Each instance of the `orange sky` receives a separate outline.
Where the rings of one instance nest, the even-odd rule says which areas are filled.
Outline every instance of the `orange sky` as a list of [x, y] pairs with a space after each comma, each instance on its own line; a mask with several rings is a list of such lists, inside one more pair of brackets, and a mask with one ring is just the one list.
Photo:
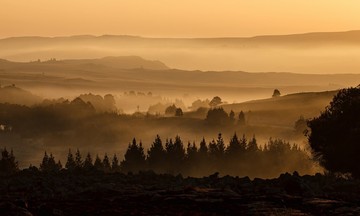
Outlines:
[[108, 34], [149, 36], [154, 37], [215, 37], [248, 36], [268, 34], [284, 34], [321, 31], [340, 31], [360, 29], [360, 0], [354, 0], [265, 0], [0, 0], [0, 37], [33, 35], [44, 36], [53, 36], [87, 34], [98, 35]]

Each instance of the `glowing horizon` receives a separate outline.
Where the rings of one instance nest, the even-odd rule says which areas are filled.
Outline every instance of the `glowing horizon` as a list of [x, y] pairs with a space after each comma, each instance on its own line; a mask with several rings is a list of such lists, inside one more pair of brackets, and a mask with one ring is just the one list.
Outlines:
[[78, 35], [131, 35], [147, 37], [246, 37], [260, 35], [277, 35], [313, 32], [333, 32], [355, 30], [360, 29], [360, 16], [358, 12], [360, 2], [355, 0], [342, 1], [334, 0], [319, 0], [315, 2], [307, 2], [299, 0], [289, 1], [284, 0], [272, 1], [255, 0], [249, 1], [243, 1], [229, 0], [225, 1], [185, 0], [181, 1], [167, 0], [94, 0], [90, 1], [80, 0], [75, 1], [67, 0], [57, 1], [37, 0], [30, 1], [24, 0], [1, 0], [0, 15], [0, 24], [2, 28], [0, 38], [23, 36], [48, 36], [52, 37]]

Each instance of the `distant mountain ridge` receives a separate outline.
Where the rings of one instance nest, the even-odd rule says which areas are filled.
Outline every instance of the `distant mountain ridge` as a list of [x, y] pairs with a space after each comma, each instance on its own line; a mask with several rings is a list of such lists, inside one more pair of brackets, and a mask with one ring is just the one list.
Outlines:
[[161, 61], [169, 67], [185, 70], [220, 71], [245, 71], [256, 72], [273, 71], [280, 72], [332, 74], [337, 73], [360, 73], [360, 30], [342, 32], [326, 32], [285, 35], [267, 35], [251, 37], [205, 38], [155, 38], [120, 35], [108, 35], [98, 36], [84, 35], [64, 37], [17, 37], [0, 39], [0, 58], [14, 61], [27, 62], [39, 59], [46, 60], [51, 58], [62, 59], [97, 59], [109, 56], [140, 56], [146, 59], [155, 59]]
[[96, 59], [70, 59], [60, 60], [52, 59], [45, 61], [35, 61], [22, 63], [18, 62], [14, 62], [2, 59], [0, 59], [0, 69], [5, 68], [10, 68], [18, 65], [27, 66], [25, 65], [32, 66], [39, 65], [37, 66], [52, 64], [52, 65], [56, 64], [60, 67], [64, 66], [83, 67], [90, 67], [92, 66], [97, 67], [101, 66], [105, 67], [109, 67], [117, 69], [137, 69], [141, 68], [151, 70], [164, 70], [169, 69], [165, 64], [159, 61], [146, 60], [140, 57], [136, 56], [119, 56], [117, 57], [107, 57]]
[[280, 43], [299, 42], [300, 40], [304, 42], [311, 42], [315, 43], [320, 42], [333, 42], [356, 43], [360, 43], [360, 30], [350, 30], [352, 31], [332, 32], [314, 32], [294, 34], [274, 35], [260, 35], [249, 37], [223, 37], [201, 38], [203, 37], [195, 38], [185, 38], [147, 37], [128, 35], [102, 35], [98, 36], [92, 35], [83, 35], [61, 36], [52, 37], [38, 36], [30, 36], [12, 37], [4, 38], [0, 39], [0, 45], [2, 46], [6, 43], [11, 43], [13, 42], [20, 43], [23, 45], [29, 45], [34, 42], [42, 43], [65, 42], [73, 41], [82, 42], [112, 40], [120, 40], [147, 41], [158, 41], [162, 40], [173, 41], [184, 41], [211, 42], [209, 41], [218, 42], [230, 42], [228, 43], [237, 42], [276, 42]]

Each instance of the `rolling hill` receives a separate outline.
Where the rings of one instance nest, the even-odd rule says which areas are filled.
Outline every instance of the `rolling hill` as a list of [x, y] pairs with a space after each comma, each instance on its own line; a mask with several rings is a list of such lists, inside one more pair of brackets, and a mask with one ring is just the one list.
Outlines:
[[303, 73], [360, 73], [360, 62], [356, 60], [360, 58], [360, 31], [349, 31], [347, 32], [325, 32], [288, 35], [278, 35], [258, 36], [246, 38], [239, 37], [229, 38], [147, 38], [134, 36], [110, 35], [97, 36], [85, 35], [65, 37], [19, 37], [0, 39], [0, 57], [7, 60], [28, 62], [40, 59], [44, 61], [51, 58], [62, 59], [87, 59], [102, 58], [108, 56], [141, 56], [147, 59], [158, 59], [170, 67], [186, 70], [201, 70], [222, 71], [226, 70], [260, 72], [269, 71]]

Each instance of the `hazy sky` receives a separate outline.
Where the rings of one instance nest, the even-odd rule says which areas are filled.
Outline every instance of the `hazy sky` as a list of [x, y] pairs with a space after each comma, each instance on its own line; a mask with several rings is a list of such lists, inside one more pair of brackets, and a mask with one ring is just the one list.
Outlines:
[[90, 34], [96, 35], [111, 34], [120, 34], [160, 37], [207, 37], [248, 36], [268, 34], [283, 34], [320, 31], [339, 31], [360, 29], [360, 0], [354, 0], [0, 0], [0, 37], [32, 35], [47, 36]]

